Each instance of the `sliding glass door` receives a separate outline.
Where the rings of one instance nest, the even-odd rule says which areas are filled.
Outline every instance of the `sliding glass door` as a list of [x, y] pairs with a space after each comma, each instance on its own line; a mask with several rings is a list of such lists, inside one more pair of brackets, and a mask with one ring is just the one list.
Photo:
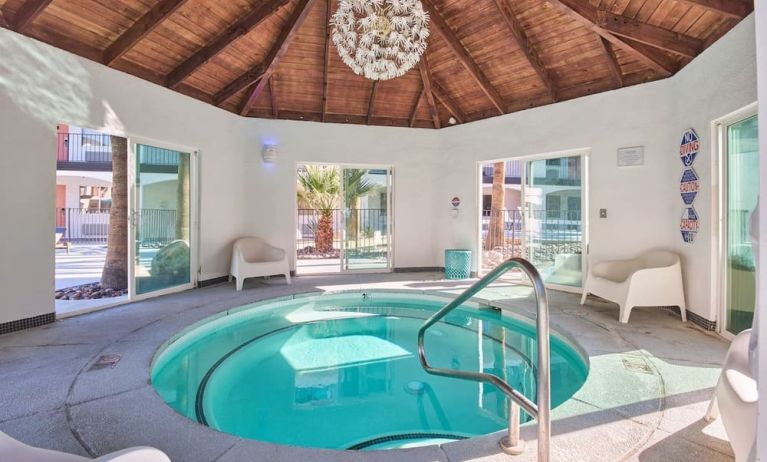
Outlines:
[[757, 117], [753, 116], [726, 126], [725, 143], [726, 180], [725, 219], [726, 259], [724, 272], [725, 284], [725, 330], [734, 335], [752, 326], [755, 304], [756, 283], [754, 257], [749, 230], [750, 217], [757, 204], [759, 188], [759, 162]]
[[138, 297], [150, 294], [157, 294], [190, 288], [194, 282], [194, 245], [194, 228], [193, 224], [194, 202], [193, 186], [194, 157], [193, 153], [144, 144], [135, 143], [133, 147], [134, 161], [131, 216], [133, 294]]
[[582, 281], [583, 226], [582, 219], [582, 206], [583, 202], [581, 156], [574, 156], [527, 161], [526, 166], [526, 175], [523, 192], [526, 211], [524, 224], [526, 249], [528, 258], [539, 271], [547, 284], [576, 287], [581, 287]]
[[343, 271], [352, 271], [359, 270], [370, 271], [381, 270], [385, 271], [391, 269], [391, 170], [387, 168], [367, 168], [357, 167], [353, 168], [341, 167], [343, 209], [342, 264]]
[[585, 169], [586, 155], [547, 158], [543, 157], [526, 160], [519, 159], [490, 162], [480, 165], [479, 179], [481, 185], [480, 250], [482, 271], [487, 272], [508, 258], [521, 257], [528, 259], [538, 268], [547, 285], [564, 290], [581, 288], [583, 275], [587, 215], [582, 212], [585, 208], [586, 186]]

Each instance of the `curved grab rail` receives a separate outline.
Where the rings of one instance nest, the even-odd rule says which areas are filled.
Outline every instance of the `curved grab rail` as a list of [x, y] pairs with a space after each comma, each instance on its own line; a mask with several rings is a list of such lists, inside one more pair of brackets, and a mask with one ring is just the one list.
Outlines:
[[[538, 421], [538, 461], [549, 462], [550, 414], [550, 355], [548, 302], [544, 282], [536, 268], [527, 260], [520, 258], [512, 258], [507, 260], [464, 291], [455, 299], [429, 318], [418, 331], [418, 349], [420, 362], [425, 371], [431, 374], [494, 384], [515, 403]], [[502, 275], [515, 267], [522, 269], [532, 281], [537, 303], [537, 318], [536, 322], [538, 355], [537, 362], [538, 375], [537, 380], [537, 402], [534, 403], [502, 379], [493, 374], [432, 367], [426, 358], [424, 341], [426, 330]], [[514, 440], [518, 438], [518, 416], [514, 416], [517, 420], [512, 422], [513, 405], [510, 414], [510, 443], [517, 444]], [[512, 437], [512, 428], [516, 424], [517, 438]]]

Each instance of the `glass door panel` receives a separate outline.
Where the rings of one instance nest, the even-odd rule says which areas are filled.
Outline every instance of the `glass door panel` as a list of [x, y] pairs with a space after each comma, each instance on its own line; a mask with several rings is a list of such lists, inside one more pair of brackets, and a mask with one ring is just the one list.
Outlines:
[[577, 287], [582, 287], [582, 255], [583, 247], [582, 234], [583, 226], [581, 213], [582, 205], [582, 156], [527, 161], [524, 189], [525, 215], [525, 242], [528, 258], [539, 271], [547, 284]]
[[139, 144], [135, 144], [135, 176], [133, 220], [135, 244], [134, 249], [134, 280], [135, 294], [140, 295], [191, 284], [191, 198], [191, 154], [183, 152]]
[[757, 117], [755, 116], [727, 127], [727, 147], [726, 160], [727, 164], [726, 237], [727, 258], [726, 263], [726, 329], [734, 335], [751, 327], [754, 313], [756, 284], [754, 258], [749, 231], [749, 219], [757, 203], [759, 188], [759, 175], [758, 134]]
[[391, 262], [390, 192], [391, 186], [391, 170], [385, 169], [342, 168], [343, 214], [343, 253], [342, 262], [343, 270], [386, 270], [390, 268]]

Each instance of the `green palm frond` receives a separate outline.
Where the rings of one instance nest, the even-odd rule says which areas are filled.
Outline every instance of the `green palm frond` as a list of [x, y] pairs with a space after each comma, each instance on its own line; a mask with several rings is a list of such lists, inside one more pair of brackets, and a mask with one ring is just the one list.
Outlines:
[[310, 165], [298, 172], [298, 188], [297, 195], [300, 202], [311, 208], [327, 213], [338, 207], [340, 188], [339, 173], [337, 167], [314, 166]]

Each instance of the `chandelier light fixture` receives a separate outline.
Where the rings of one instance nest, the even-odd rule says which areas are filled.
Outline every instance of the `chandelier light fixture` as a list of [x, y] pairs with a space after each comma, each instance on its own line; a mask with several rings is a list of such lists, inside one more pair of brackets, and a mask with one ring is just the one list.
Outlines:
[[420, 0], [341, 0], [339, 7], [331, 21], [333, 41], [343, 62], [357, 74], [373, 80], [387, 80], [402, 76], [417, 65], [426, 48], [429, 34], [428, 24], [429, 20], [428, 15], [424, 10]]

